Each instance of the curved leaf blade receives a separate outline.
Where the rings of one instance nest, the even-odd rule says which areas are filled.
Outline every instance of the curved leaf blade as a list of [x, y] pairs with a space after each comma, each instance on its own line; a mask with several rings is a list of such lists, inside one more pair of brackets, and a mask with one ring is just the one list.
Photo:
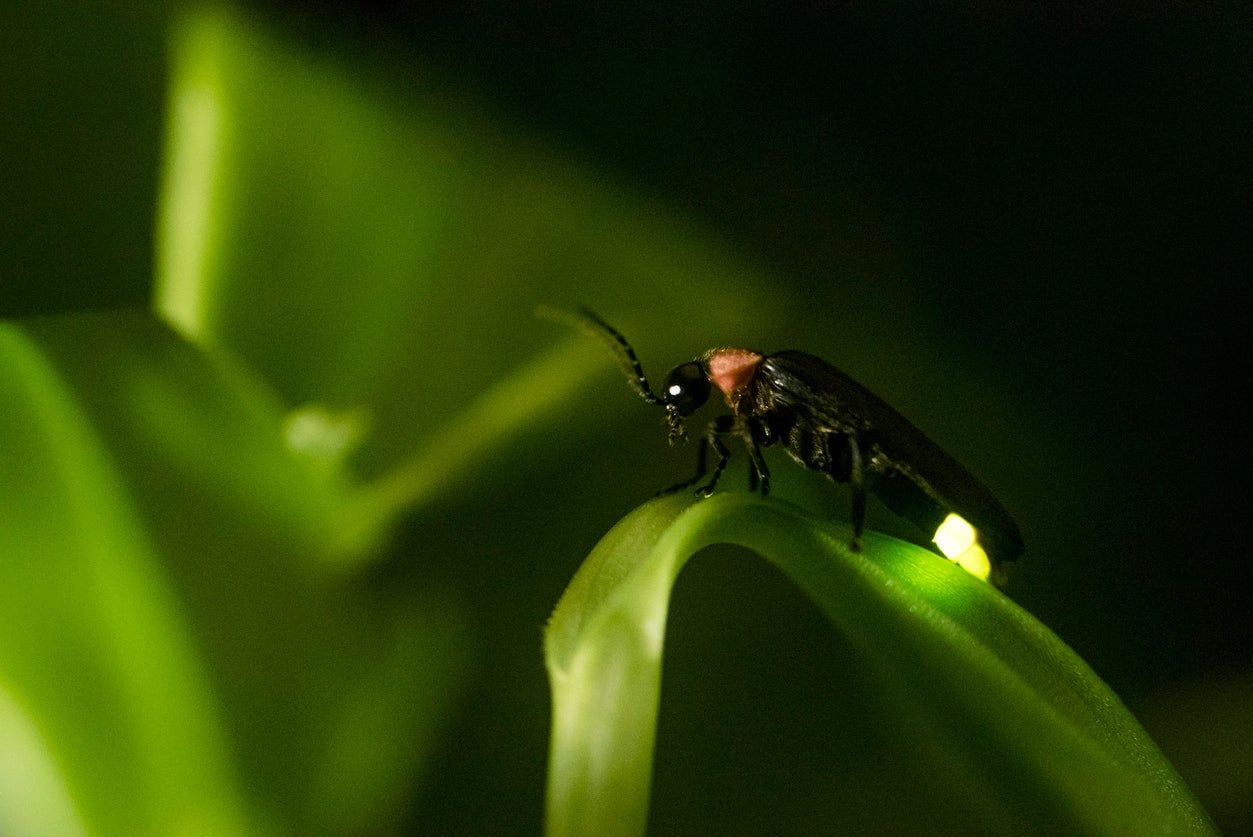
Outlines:
[[751, 549], [772, 561], [862, 650], [885, 684], [883, 697], [901, 717], [917, 715], [943, 758], [965, 769], [985, 818], [1022, 831], [1099, 833], [1211, 833], [1212, 825], [1177, 775], [1114, 694], [1056, 636], [998, 592], [926, 550], [881, 536], [868, 535], [861, 555], [847, 550], [848, 530], [784, 506], [745, 495], [722, 495], [690, 506], [685, 498], [665, 498], [639, 508], [608, 533], [585, 562], [553, 613], [544, 644], [554, 700], [547, 815], [549, 835], [589, 833], [632, 835], [644, 833], [660, 684], [660, 667], [669, 595], [679, 572], [692, 555], [711, 544], [730, 543]]

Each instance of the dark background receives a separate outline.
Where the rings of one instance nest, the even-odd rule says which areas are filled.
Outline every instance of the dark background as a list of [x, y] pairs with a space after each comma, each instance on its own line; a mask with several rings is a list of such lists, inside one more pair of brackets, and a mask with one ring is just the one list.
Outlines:
[[[934, 312], [926, 322], [957, 363], [996, 368], [1033, 424], [1022, 434], [1049, 440], [1002, 457], [1065, 450], [1064, 459], [1031, 464], [1055, 482], [1020, 485], [1009, 496], [1025, 518], [1029, 550], [1010, 593], [1077, 650], [1137, 713], [1228, 830], [1253, 829], [1253, 815], [1218, 774], [1247, 775], [1253, 744], [1232, 750], [1243, 769], [1196, 754], [1249, 731], [1253, 709], [1231, 709], [1231, 695], [1253, 695], [1253, 628], [1246, 575], [1249, 355], [1253, 13], [1239, 4], [1096, 6], [775, 4], [727, 10], [484, 3], [458, 5], [320, 3], [255, 5], [291, 37], [365, 63], [405, 84], [518, 125], [581, 162], [696, 219], [773, 274], [795, 348], [810, 348], [831, 332], [861, 334], [860, 310], [881, 322], [898, 304]], [[10, 9], [0, 39], [3, 181], [0, 224], [0, 316], [147, 302], [162, 123], [165, 12], [53, 4], [37, 11]], [[659, 766], [657, 803], [673, 829], [736, 793], [740, 762], [788, 758], [788, 746], [825, 710], [802, 647], [764, 669], [737, 658], [737, 642], [787, 643], [789, 634], [824, 643], [824, 626], [772, 572], [740, 561], [700, 567], [679, 586], [671, 631], [659, 750], [695, 748], [677, 767]], [[471, 754], [450, 759], [423, 803], [428, 823], [455, 824], [463, 795], [478, 781], [500, 781], [496, 817], [523, 810], [522, 831], [538, 816], [533, 775], [512, 779], [476, 771]], [[702, 690], [723, 677], [715, 697], [729, 717], [753, 717], [753, 740], [706, 752], [671, 730], [708, 708]], [[794, 678], [808, 706], [765, 721], [754, 709], [787, 698], [771, 692]], [[729, 619], [724, 603], [750, 597], [762, 604], [753, 623]], [[543, 755], [540, 733], [525, 732], [514, 756], [525, 763]], [[558, 584], [536, 584], [536, 602], [556, 600]], [[871, 332], [863, 340], [892, 352], [892, 336]], [[697, 638], [712, 631], [727, 639], [713, 648]], [[627, 456], [652, 457], [644, 441]]]

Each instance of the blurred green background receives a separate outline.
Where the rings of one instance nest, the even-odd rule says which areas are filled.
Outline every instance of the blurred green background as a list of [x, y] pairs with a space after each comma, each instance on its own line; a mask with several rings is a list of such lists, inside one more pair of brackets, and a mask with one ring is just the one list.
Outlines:
[[[629, 334], [653, 376], [716, 343], [812, 350], [869, 384], [981, 476], [1019, 517], [1028, 546], [1008, 593], [1070, 644], [1124, 699], [1228, 833], [1253, 832], [1253, 628], [1244, 576], [1247, 423], [1253, 17], [1245, 6], [1094, 8], [739, 5], [721, 11], [506, 4], [251, 4], [241, 17], [196, 7], [55, 2], [6, 8], [0, 28], [0, 316], [17, 321], [3, 384], [7, 548], [64, 557], [33, 576], [0, 570], [9, 609], [0, 728], [25, 712], [71, 737], [101, 722], [120, 682], [152, 702], [182, 701], [147, 734], [187, 738], [166, 754], [207, 753], [200, 780], [225, 789], [211, 817], [276, 829], [535, 834], [540, 826], [548, 709], [539, 631], [567, 581], [602, 532], [658, 488], [688, 474], [690, 452], [667, 451], [655, 416], [631, 398], [609, 363], [530, 313], [535, 303], [590, 304]], [[866, 744], [864, 693], [824, 649], [840, 642], [814, 608], [770, 567], [729, 550], [695, 563], [678, 584], [668, 633], [651, 831], [655, 833], [803, 833], [899, 826], [911, 806], [887, 756]], [[40, 540], [59, 527], [70, 498], [118, 497], [68, 517], [100, 536], [103, 576], [133, 578], [113, 600], [58, 585], [75, 577], [74, 548]], [[88, 671], [102, 658], [99, 690], [60, 691], [43, 662], [69, 646]], [[778, 461], [780, 493], [844, 516], [846, 500]], [[169, 763], [139, 764], [122, 748], [111, 756], [166, 810], [181, 809], [159, 792]], [[150, 307], [154, 297], [201, 353], [142, 313], [63, 316], [67, 311]], [[181, 693], [124, 651], [156, 631], [150, 659], [171, 661]], [[104, 781], [88, 811], [122, 832], [145, 814], [111, 811]], [[271, 443], [302, 417], [312, 429], [293, 458]], [[42, 440], [21, 435], [50, 412], [74, 418]], [[186, 176], [208, 157], [219, 162], [208, 182]], [[25, 465], [61, 462], [43, 484]], [[911, 536], [880, 509], [872, 525]], [[118, 721], [119, 741], [147, 727]]]

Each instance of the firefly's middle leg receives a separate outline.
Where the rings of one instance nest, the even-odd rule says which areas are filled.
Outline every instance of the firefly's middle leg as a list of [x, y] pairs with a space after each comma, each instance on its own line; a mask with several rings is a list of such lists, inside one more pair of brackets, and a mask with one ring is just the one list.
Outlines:
[[768, 495], [770, 487], [770, 474], [761, 450], [763, 438], [765, 434], [763, 426], [755, 421], [749, 420], [742, 429], [742, 436], [749, 458], [749, 485], [750, 491], [760, 491], [763, 497]]

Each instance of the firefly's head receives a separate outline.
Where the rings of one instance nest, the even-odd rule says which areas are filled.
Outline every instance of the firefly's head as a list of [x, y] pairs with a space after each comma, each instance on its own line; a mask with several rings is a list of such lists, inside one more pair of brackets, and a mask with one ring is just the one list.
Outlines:
[[669, 440], [672, 445], [686, 438], [685, 419], [702, 406], [708, 399], [711, 388], [708, 372], [701, 361], [692, 361], [677, 366], [669, 373], [660, 401], [666, 408], [666, 421], [669, 431]]
[[734, 411], [739, 411], [742, 398], [763, 358], [760, 353], [743, 349], [725, 348], [711, 350], [699, 359], [683, 363], [671, 370], [660, 395], [653, 392], [632, 347], [623, 335], [590, 310], [581, 308], [573, 312], [541, 307], [539, 313], [543, 316], [567, 324], [600, 340], [610, 349], [620, 366], [629, 385], [645, 402], [664, 407], [670, 443], [674, 444], [686, 438], [686, 419], [706, 403], [714, 386], [721, 391], [728, 406]]
[[751, 391], [751, 385], [764, 356], [760, 353], [746, 349], [726, 347], [711, 350], [698, 359], [681, 365], [670, 371], [661, 399], [667, 410], [667, 423], [672, 444], [684, 437], [684, 419], [706, 403], [714, 387], [721, 392], [727, 406], [738, 415], [744, 407], [746, 395]]

